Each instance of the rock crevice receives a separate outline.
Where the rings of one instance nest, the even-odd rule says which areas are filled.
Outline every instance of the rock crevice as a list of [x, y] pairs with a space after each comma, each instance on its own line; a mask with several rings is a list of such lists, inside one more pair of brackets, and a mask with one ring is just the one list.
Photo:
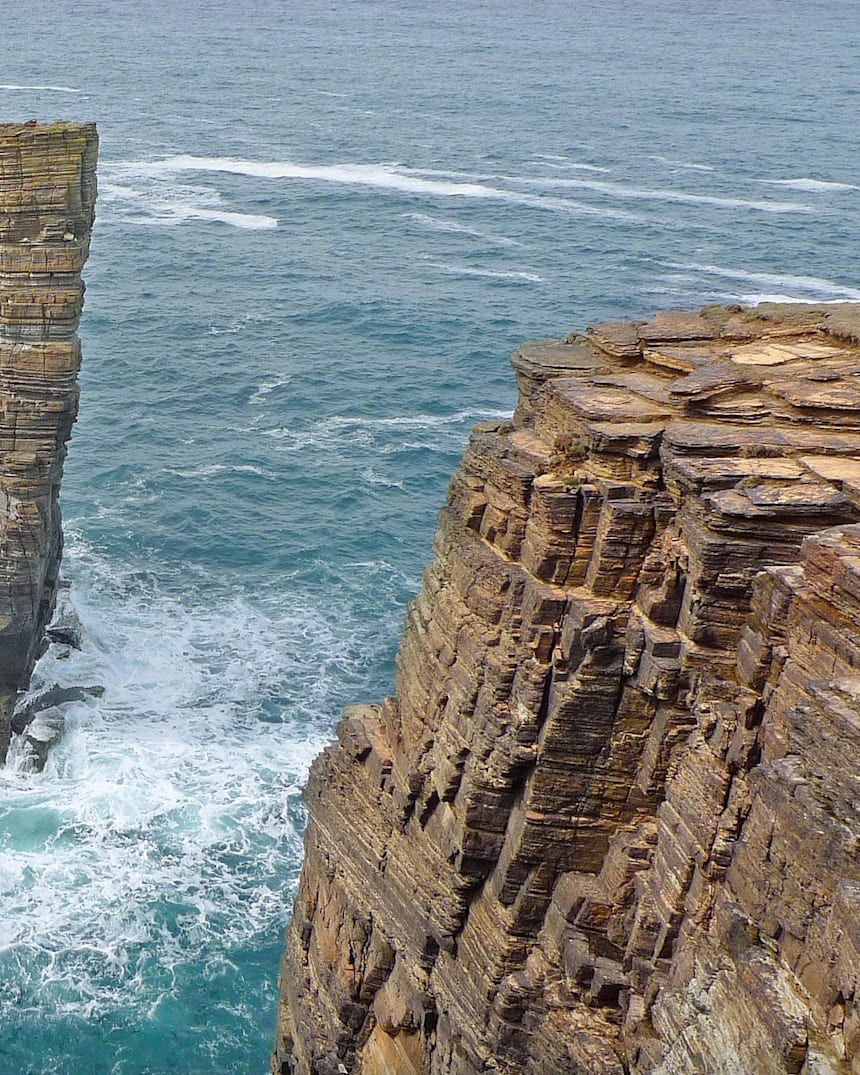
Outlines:
[[396, 698], [347, 710], [334, 744], [314, 763], [309, 783], [306, 857], [283, 967], [274, 1072], [418, 1075], [693, 1073], [860, 1073], [860, 388], [860, 307], [768, 306], [657, 314], [649, 323], [602, 324], [567, 339], [526, 344], [513, 357], [520, 397], [513, 423], [478, 426], [451, 485], [423, 589], [409, 609], [399, 656]]

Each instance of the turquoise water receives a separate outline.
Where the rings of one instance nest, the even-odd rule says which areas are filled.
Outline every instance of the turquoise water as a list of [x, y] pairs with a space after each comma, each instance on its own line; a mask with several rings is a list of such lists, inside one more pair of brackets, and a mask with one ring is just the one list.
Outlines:
[[68, 571], [88, 636], [83, 654], [42, 661], [41, 679], [105, 684], [105, 696], [72, 709], [67, 736], [39, 777], [7, 769], [0, 777], [0, 1073], [264, 1074], [273, 1031], [277, 964], [301, 858], [301, 781], [345, 703], [388, 693], [403, 607], [418, 585], [447, 481], [473, 423], [509, 413], [515, 397], [506, 355], [523, 338], [562, 334], [597, 319], [640, 316], [662, 307], [765, 298], [860, 299], [860, 191], [856, 59], [859, 3], [664, 3], [633, 14], [622, 3], [385, 2], [148, 4], [106, 0], [65, 8], [36, 1], [3, 13], [2, 117], [96, 118], [102, 139], [98, 220], [87, 278], [81, 408], [63, 485]]

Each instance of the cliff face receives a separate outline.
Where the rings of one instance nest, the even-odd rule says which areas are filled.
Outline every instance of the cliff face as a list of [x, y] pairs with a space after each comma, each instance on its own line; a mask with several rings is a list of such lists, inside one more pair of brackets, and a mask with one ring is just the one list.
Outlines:
[[96, 193], [97, 136], [94, 124], [53, 123], [49, 124], [0, 124], [0, 762], [5, 756], [9, 741], [11, 713], [17, 691], [27, 683], [54, 603], [62, 540], [58, 495], [67, 442], [77, 411], [80, 345], [76, 332], [83, 301], [82, 268], [88, 254]]
[[314, 763], [308, 788], [306, 856], [284, 967], [274, 1072], [428, 1075], [686, 1073], [859, 1073], [860, 1063], [860, 461], [860, 307], [764, 306], [657, 315], [649, 324], [602, 324], [566, 340], [531, 343], [513, 355], [521, 396], [513, 424], [478, 427], [454, 479], [423, 589], [409, 610], [400, 653], [396, 698], [347, 710], [334, 745]]

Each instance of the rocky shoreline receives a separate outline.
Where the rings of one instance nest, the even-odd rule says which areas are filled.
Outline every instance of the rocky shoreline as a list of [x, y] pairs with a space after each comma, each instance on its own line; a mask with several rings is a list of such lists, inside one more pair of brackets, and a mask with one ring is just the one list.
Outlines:
[[513, 423], [478, 426], [452, 483], [423, 589], [409, 610], [399, 655], [396, 697], [350, 709], [310, 776], [305, 861], [282, 973], [274, 1073], [400, 1075], [696, 1073], [860, 1073], [860, 776], [860, 306], [767, 305], [657, 314], [649, 323], [602, 324], [567, 339], [526, 344], [513, 357], [520, 399]]
[[[860, 1075], [860, 405], [860, 305], [767, 305], [657, 314], [650, 322], [602, 324], [563, 340], [526, 343], [513, 357], [520, 399], [512, 422], [477, 426], [451, 487], [423, 589], [410, 607], [398, 660], [397, 696], [346, 710], [335, 744], [314, 763], [306, 797], [309, 813], [304, 869], [284, 961], [274, 1071], [278, 1075], [474, 1075], [485, 1071], [537, 1075]], [[47, 644], [81, 645], [81, 628], [59, 580], [62, 539], [58, 492], [78, 399], [79, 323], [96, 192], [97, 135], [94, 124], [0, 124], [0, 758], [18, 733], [30, 768], [39, 769], [63, 727], [63, 706], [100, 694], [101, 687], [52, 687], [22, 699], [36, 659]]]

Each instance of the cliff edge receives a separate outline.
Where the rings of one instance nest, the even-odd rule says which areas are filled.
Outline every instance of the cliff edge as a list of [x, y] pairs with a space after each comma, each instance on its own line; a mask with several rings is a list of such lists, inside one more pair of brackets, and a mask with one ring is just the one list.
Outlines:
[[401, 1075], [696, 1073], [859, 1075], [860, 1063], [860, 306], [767, 305], [657, 314], [650, 322], [601, 324], [565, 340], [527, 343], [513, 357], [520, 395], [513, 423], [478, 426], [453, 481], [423, 589], [409, 610], [399, 656], [396, 697], [346, 710], [335, 744], [315, 761], [308, 786], [306, 856], [282, 973], [275, 1073]]
[[54, 606], [62, 543], [58, 497], [67, 442], [77, 413], [77, 377], [81, 356], [77, 328], [83, 302], [82, 268], [88, 255], [96, 192], [96, 163], [98, 143], [95, 125], [62, 122], [41, 124], [0, 124], [0, 762], [5, 759], [10, 737], [11, 716], [17, 692], [27, 684]]

